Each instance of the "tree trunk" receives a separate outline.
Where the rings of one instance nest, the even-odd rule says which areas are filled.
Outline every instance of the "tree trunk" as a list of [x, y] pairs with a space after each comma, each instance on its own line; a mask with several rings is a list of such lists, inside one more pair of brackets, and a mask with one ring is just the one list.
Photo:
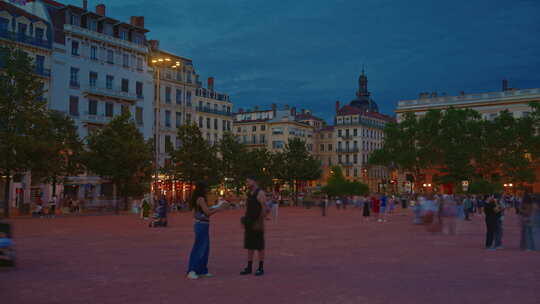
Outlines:
[[127, 211], [128, 209], [128, 196], [126, 195], [124, 195], [124, 211]]
[[4, 188], [5, 193], [4, 194], [4, 216], [5, 218], [9, 218], [9, 214], [10, 208], [9, 204], [10, 202], [10, 184], [11, 180], [10, 173], [9, 169], [6, 173], [6, 176]]
[[55, 196], [56, 195], [57, 181], [55, 176], [52, 181], [52, 196]]
[[115, 214], [119, 214], [119, 203], [117, 197], [117, 187], [119, 187], [115, 184], [113, 184], [113, 198], [114, 204]]

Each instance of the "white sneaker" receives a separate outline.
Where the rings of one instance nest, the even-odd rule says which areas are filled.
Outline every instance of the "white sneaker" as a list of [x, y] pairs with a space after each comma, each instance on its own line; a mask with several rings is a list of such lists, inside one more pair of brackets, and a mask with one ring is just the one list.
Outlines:
[[210, 273], [206, 273], [208, 274], [199, 275], [199, 277], [206, 278], [210, 278], [214, 277], [214, 275]]
[[189, 272], [187, 275], [187, 279], [194, 280], [199, 279], [199, 276], [193, 271]]

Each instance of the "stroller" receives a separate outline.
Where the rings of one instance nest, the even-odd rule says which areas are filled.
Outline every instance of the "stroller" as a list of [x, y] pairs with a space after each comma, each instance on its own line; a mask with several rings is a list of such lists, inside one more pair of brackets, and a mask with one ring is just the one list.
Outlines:
[[13, 245], [11, 225], [7, 223], [0, 222], [0, 268], [5, 266], [10, 267], [15, 267], [16, 263], [15, 255], [15, 251]]
[[167, 206], [164, 204], [162, 204], [156, 208], [156, 212], [154, 214], [152, 218], [152, 220], [149, 224], [149, 227], [166, 227], [168, 226], [167, 217]]

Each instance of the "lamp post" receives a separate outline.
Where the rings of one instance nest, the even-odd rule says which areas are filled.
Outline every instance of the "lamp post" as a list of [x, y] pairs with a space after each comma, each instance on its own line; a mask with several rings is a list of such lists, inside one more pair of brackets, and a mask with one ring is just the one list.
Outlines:
[[169, 58], [163, 58], [159, 57], [151, 60], [152, 65], [156, 74], [156, 89], [155, 100], [155, 113], [154, 136], [154, 147], [155, 151], [154, 160], [155, 164], [154, 177], [154, 182], [153, 193], [151, 193], [151, 199], [152, 203], [155, 203], [154, 200], [159, 194], [158, 188], [159, 176], [159, 164], [160, 142], [160, 113], [161, 91], [160, 87], [161, 75], [161, 68], [170, 68], [175, 69], [180, 66], [180, 61], [176, 61], [176, 63], [172, 65], [172, 60]]
[[512, 190], [514, 186], [514, 184], [512, 183], [506, 183], [503, 185], [506, 191], [512, 192]]

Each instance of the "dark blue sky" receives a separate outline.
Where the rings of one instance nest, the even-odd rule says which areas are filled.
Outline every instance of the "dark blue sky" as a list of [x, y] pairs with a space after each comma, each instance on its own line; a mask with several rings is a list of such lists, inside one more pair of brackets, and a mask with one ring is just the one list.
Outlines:
[[[160, 39], [162, 48], [193, 59], [197, 70], [203, 81], [209, 76], [216, 77], [216, 89], [231, 95], [236, 107], [268, 106], [272, 103], [295, 105], [299, 108], [308, 108], [329, 121], [334, 115], [334, 101], [350, 102], [358, 86], [358, 76], [364, 63], [369, 79], [369, 87], [382, 112], [392, 114], [398, 100], [415, 98], [421, 91], [435, 91], [456, 94], [462, 90], [469, 92], [500, 90], [502, 78], [508, 78], [512, 87], [525, 88], [540, 87], [540, 0], [464, 0], [444, 1], [422, 0], [301, 0], [279, 1], [257, 0], [107, 0], [107, 15], [127, 21], [130, 15], [145, 15], [150, 39]], [[81, 5], [82, 0], [71, 0], [66, 2]], [[90, 0], [90, 6], [94, 7], [97, 2]]]

